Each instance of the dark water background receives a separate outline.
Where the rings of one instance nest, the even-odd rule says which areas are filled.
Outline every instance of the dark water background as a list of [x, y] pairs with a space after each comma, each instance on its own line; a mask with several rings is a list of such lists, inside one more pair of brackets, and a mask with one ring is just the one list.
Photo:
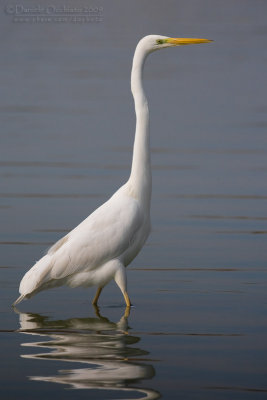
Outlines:
[[[15, 3], [2, 2], [0, 32], [1, 54], [0, 217], [1, 280], [0, 323], [0, 384], [1, 399], [74, 399], [158, 399], [267, 399], [267, 269], [266, 265], [267, 201], [267, 99], [266, 92], [267, 70], [267, 2], [258, 0], [214, 1], [85, 1], [51, 2], [50, 13], [54, 18], [53, 7], [95, 6], [103, 8], [100, 22], [33, 22], [26, 7], [48, 5], [45, 1], [34, 2], [24, 1]], [[144, 249], [128, 270], [129, 292], [134, 305], [129, 316], [125, 314], [123, 298], [115, 285], [111, 283], [102, 294], [98, 311], [90, 305], [95, 290], [72, 290], [64, 288], [43, 293], [20, 305], [20, 311], [14, 312], [10, 306], [17, 296], [19, 281], [25, 272], [51, 244], [76, 225], [105, 200], [129, 177], [135, 118], [129, 84], [129, 78], [134, 47], [141, 36], [152, 33], [178, 37], [206, 37], [216, 41], [212, 44], [171, 49], [151, 55], [146, 64], [145, 85], [151, 112], [151, 137], [153, 170], [152, 233]], [[24, 9], [22, 20], [15, 20]]]

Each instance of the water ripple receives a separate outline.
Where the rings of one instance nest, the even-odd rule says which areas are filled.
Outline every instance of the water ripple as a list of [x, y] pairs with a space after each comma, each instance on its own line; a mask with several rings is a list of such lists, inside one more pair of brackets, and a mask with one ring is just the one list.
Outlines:
[[267, 195], [243, 195], [223, 194], [171, 194], [171, 195], [163, 196], [165, 197], [185, 199], [219, 199], [248, 200], [267, 200]]
[[41, 242], [23, 241], [0, 241], [0, 245], [29, 245], [38, 246], [42, 245], [46, 246], [50, 246], [54, 243], [52, 242]]
[[220, 219], [227, 220], [248, 220], [255, 221], [266, 221], [267, 219], [267, 217], [246, 216], [233, 216], [215, 215], [188, 215], [187, 219], [188, 218], [197, 219], [212, 219], [216, 220]]
[[99, 194], [93, 193], [95, 194], [89, 193], [55, 193], [0, 193], [0, 198], [51, 198], [55, 199], [68, 198], [95, 198], [104, 197], [104, 195], [103, 194]]

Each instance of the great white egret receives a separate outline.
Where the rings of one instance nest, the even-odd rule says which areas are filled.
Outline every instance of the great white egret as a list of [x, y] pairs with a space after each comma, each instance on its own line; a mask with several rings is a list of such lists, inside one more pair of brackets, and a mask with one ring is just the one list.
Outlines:
[[126, 267], [136, 256], [143, 246], [150, 232], [150, 211], [151, 189], [152, 184], [151, 177], [149, 136], [149, 113], [147, 101], [143, 88], [142, 77], [144, 64], [147, 56], [152, 52], [168, 47], [211, 42], [207, 39], [191, 38], [171, 38], [159, 35], [150, 35], [141, 39], [136, 48], [133, 60], [131, 76], [131, 88], [134, 99], [136, 116], [136, 127], [132, 163], [131, 171], [129, 179], [110, 199], [97, 209], [75, 228], [51, 247], [45, 256], [40, 259], [24, 276], [20, 284], [20, 297], [15, 301], [14, 306], [26, 298], [30, 297], [43, 290], [63, 285], [74, 287], [81, 286], [85, 287], [94, 286], [98, 288], [92, 303], [96, 305], [102, 290], [113, 278], [123, 294], [127, 307], [131, 305], [127, 290]]

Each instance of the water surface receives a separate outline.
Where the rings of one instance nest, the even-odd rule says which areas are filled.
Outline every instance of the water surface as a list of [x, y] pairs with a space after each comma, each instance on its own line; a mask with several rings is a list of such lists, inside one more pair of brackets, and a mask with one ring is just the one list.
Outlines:
[[[266, 3], [259, 1], [236, 1], [228, 4], [217, 1], [178, 1], [153, 2], [105, 1], [94, 3], [103, 9], [103, 20], [97, 23], [52, 23], [14, 22], [14, 13], [2, 10], [0, 39], [2, 47], [1, 68], [0, 202], [1, 296], [0, 308], [1, 398], [20, 399], [74, 398], [115, 399], [265, 399], [267, 395], [267, 271], [266, 266], [267, 200], [266, 175], [267, 171], [266, 100]], [[177, 36], [207, 37], [215, 40], [214, 44], [179, 48], [151, 55], [146, 64], [145, 85], [151, 111], [151, 145], [153, 170], [152, 231], [146, 246], [128, 270], [129, 293], [134, 306], [128, 314], [123, 299], [115, 283], [105, 288], [97, 310], [90, 304], [95, 291], [63, 288], [42, 293], [12, 311], [11, 304], [17, 298], [19, 281], [27, 269], [57, 240], [76, 225], [115, 191], [129, 176], [135, 121], [129, 81], [132, 56], [137, 39], [149, 33]]]

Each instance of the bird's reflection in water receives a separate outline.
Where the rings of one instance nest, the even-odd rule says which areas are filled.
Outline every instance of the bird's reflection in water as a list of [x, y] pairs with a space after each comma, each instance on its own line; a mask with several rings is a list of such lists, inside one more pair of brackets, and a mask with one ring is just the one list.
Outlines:
[[131, 392], [130, 399], [160, 399], [160, 394], [156, 391], [137, 386], [145, 379], [152, 379], [155, 374], [154, 368], [143, 358], [149, 353], [137, 347], [133, 347], [141, 338], [128, 334], [128, 320], [129, 312], [127, 308], [119, 322], [115, 323], [100, 315], [98, 307], [95, 309], [96, 317], [88, 318], [74, 318], [63, 320], [51, 320], [47, 317], [38, 314], [24, 313], [19, 312], [21, 325], [20, 332], [45, 338], [47, 340], [28, 343], [23, 343], [23, 346], [48, 349], [51, 351], [32, 354], [22, 355], [22, 357], [38, 360], [55, 360], [65, 362], [75, 362], [87, 364], [86, 368], [60, 370], [56, 376], [31, 376], [30, 379], [71, 385], [75, 389], [98, 389], [110, 391], [115, 391]]

